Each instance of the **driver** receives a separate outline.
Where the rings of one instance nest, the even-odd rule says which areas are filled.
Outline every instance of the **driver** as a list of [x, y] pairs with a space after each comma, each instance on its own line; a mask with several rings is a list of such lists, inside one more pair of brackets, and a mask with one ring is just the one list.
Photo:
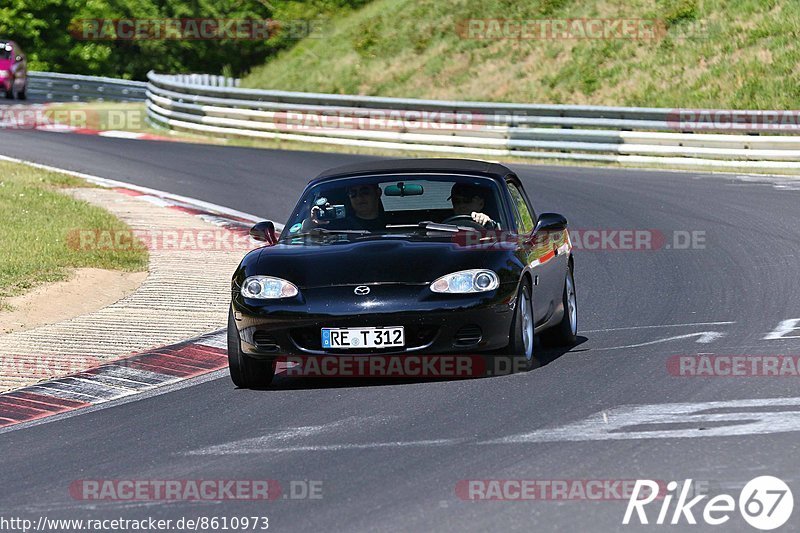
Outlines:
[[485, 197], [489, 191], [483, 187], [464, 183], [455, 183], [451, 189], [451, 195], [447, 199], [452, 201], [454, 215], [443, 222], [446, 222], [456, 216], [463, 215], [471, 216], [472, 220], [481, 226], [487, 229], [499, 229], [499, 224], [482, 212], [486, 203]]
[[377, 184], [364, 184], [348, 188], [347, 193], [351, 208], [350, 212], [344, 219], [336, 220], [319, 220], [320, 207], [314, 206], [311, 211], [310, 221], [312, 226], [328, 225], [328, 229], [365, 230], [373, 231], [385, 229], [386, 223], [380, 199], [382, 191]]

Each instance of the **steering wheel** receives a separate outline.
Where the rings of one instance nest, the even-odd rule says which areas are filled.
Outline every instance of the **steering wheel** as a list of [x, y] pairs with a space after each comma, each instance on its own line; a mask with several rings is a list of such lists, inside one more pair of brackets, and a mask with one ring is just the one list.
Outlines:
[[471, 215], [465, 214], [460, 215], [455, 215], [448, 218], [442, 221], [442, 224], [450, 224], [457, 223], [454, 225], [468, 225], [475, 228], [480, 229], [484, 229], [484, 227], [473, 219]]

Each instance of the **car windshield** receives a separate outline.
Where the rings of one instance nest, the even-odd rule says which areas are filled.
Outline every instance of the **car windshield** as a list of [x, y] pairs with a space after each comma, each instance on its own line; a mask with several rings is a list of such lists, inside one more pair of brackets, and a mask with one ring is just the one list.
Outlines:
[[387, 175], [337, 179], [320, 183], [307, 190], [290, 217], [281, 236], [281, 242], [296, 244], [307, 242], [306, 236], [319, 237], [336, 241], [375, 235], [413, 235], [424, 238], [451, 232], [507, 228], [498, 185], [489, 178], [452, 175], [415, 175]]

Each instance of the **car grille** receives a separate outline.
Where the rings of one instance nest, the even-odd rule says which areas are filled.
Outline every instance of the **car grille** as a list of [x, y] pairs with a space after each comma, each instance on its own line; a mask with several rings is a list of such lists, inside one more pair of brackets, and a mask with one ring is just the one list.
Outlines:
[[271, 333], [263, 331], [256, 331], [253, 335], [253, 344], [260, 350], [269, 352], [274, 351], [278, 351], [280, 348], [275, 337]]
[[482, 340], [482, 331], [480, 327], [476, 325], [467, 325], [458, 330], [454, 336], [454, 344], [457, 346], [469, 346], [477, 344]]

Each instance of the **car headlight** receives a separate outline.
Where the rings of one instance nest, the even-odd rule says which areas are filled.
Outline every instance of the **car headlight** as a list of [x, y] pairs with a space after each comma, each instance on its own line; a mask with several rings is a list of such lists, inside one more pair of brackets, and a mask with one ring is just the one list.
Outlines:
[[9, 70], [0, 70], [0, 77], [9, 77], [11, 73]]
[[274, 299], [294, 297], [298, 294], [298, 289], [295, 285], [288, 281], [283, 279], [269, 276], [252, 276], [246, 278], [241, 288], [241, 295], [246, 298], [261, 299]]
[[482, 269], [475, 269], [473, 270], [466, 270], [453, 273], [443, 276], [434, 281], [430, 286], [432, 291], [438, 293], [456, 293], [454, 294], [485, 292], [496, 289], [499, 285], [499, 279], [496, 273], [490, 270]]

